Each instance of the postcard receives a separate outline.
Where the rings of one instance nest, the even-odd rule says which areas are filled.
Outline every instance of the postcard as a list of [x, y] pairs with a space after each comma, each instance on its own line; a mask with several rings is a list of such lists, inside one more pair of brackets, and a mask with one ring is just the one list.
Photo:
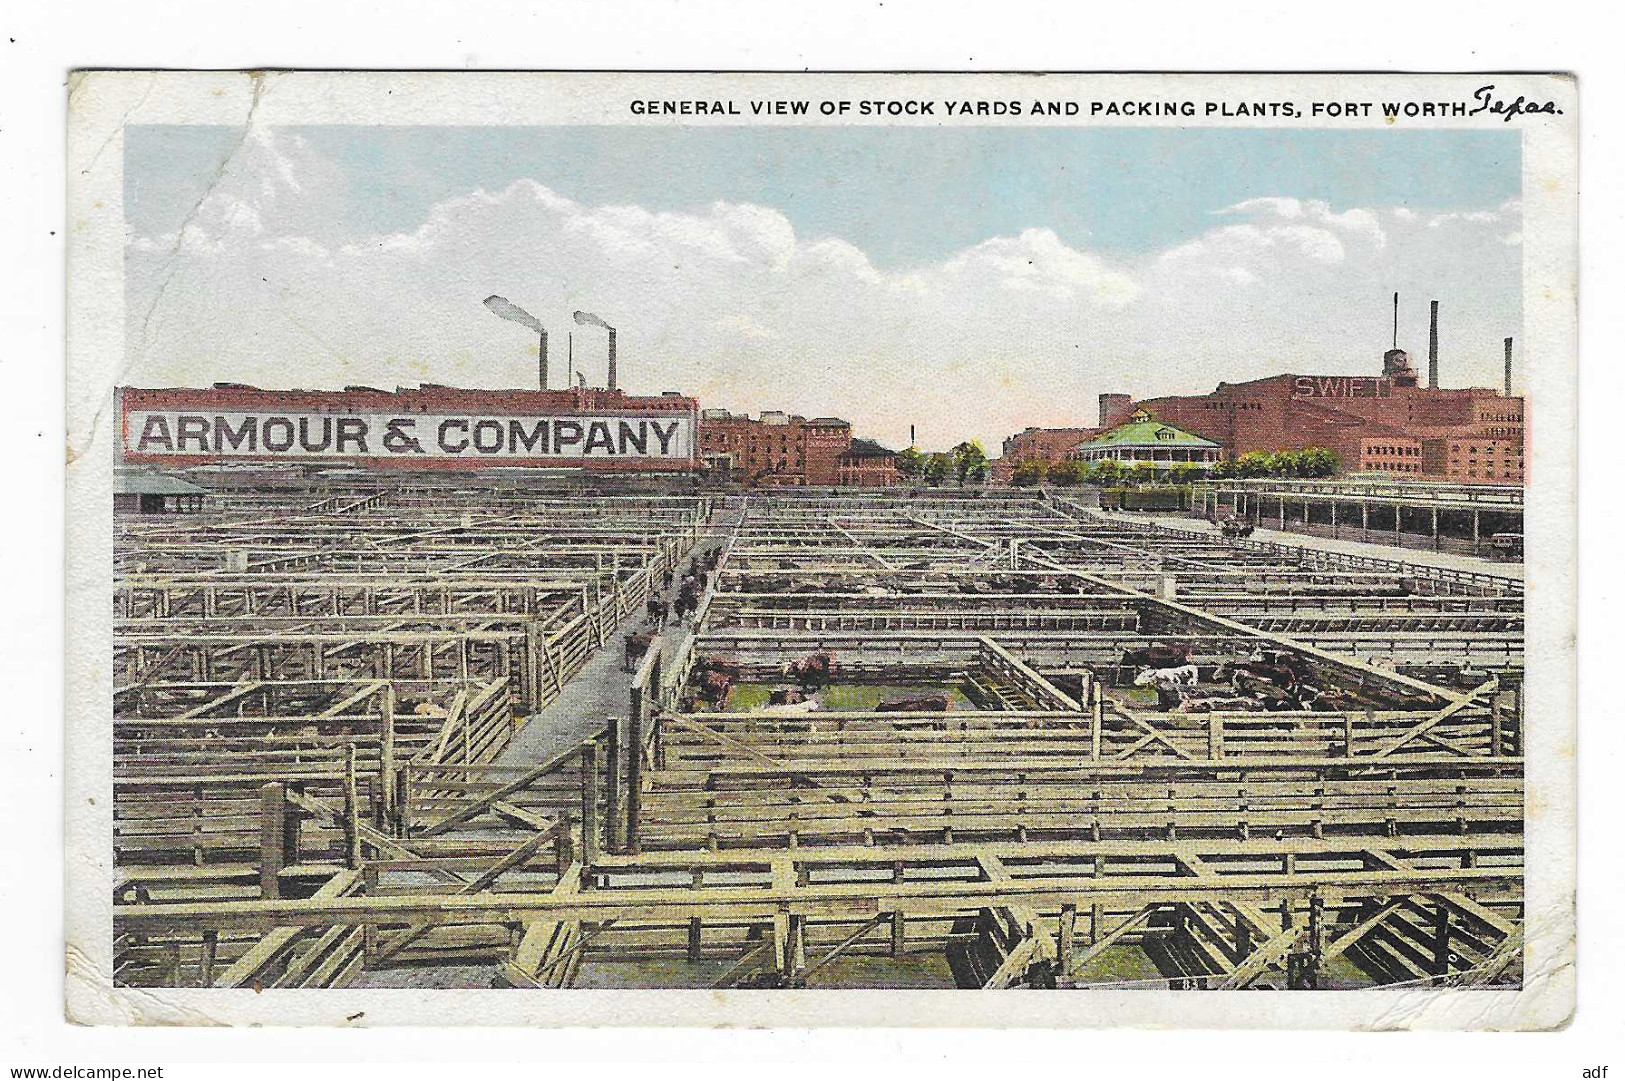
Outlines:
[[1577, 84], [1564, 74], [592, 73], [80, 71], [69, 82], [68, 1018], [86, 1024], [1555, 1028], [1575, 1010]]

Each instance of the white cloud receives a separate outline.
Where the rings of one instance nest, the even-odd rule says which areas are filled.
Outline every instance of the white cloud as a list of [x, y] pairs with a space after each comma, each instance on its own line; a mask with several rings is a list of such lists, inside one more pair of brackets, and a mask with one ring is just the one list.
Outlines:
[[[1368, 242], [1379, 248], [1385, 244], [1386, 240], [1377, 212], [1357, 207], [1336, 213], [1325, 201], [1313, 200], [1304, 201], [1288, 197], [1267, 197], [1247, 200], [1222, 209], [1218, 214], [1238, 214], [1252, 217], [1256, 221], [1281, 220], [1295, 222], [1300, 221], [1315, 227], [1314, 232], [1332, 236], [1339, 233]], [[1323, 240], [1316, 240], [1316, 247], [1324, 252], [1328, 247]], [[1297, 231], [1301, 236], [1309, 231], [1297, 226]], [[1278, 228], [1266, 232], [1280, 232]]]
[[998, 289], [1037, 293], [1062, 302], [1080, 300], [1117, 309], [1133, 300], [1139, 288], [1128, 274], [1110, 269], [1101, 258], [1066, 246], [1051, 229], [1027, 229], [1017, 236], [988, 239], [950, 259], [934, 276], [942, 291], [994, 287]]
[[1493, 210], [1455, 211], [1438, 214], [1430, 218], [1427, 224], [1429, 228], [1434, 229], [1460, 225], [1481, 225], [1504, 224], [1508, 222], [1516, 223], [1521, 221], [1521, 200], [1509, 200]]
[[1373, 372], [1387, 343], [1390, 293], [1406, 295], [1402, 339], [1425, 342], [1426, 299], [1441, 299], [1444, 370], [1450, 382], [1497, 382], [1500, 339], [1519, 326], [1518, 205], [1420, 216], [1403, 208], [1340, 208], [1281, 195], [1223, 207], [1215, 226], [1165, 250], [1129, 256], [1080, 249], [1044, 226], [986, 239], [938, 261], [897, 270], [877, 268], [854, 238], [806, 237], [776, 208], [725, 202], [683, 212], [585, 204], [530, 181], [446, 200], [413, 230], [338, 245], [312, 216], [312, 195], [342, 179], [297, 140], [254, 136], [194, 212], [182, 236], [131, 236], [126, 252], [132, 385], [204, 384], [223, 379], [274, 387], [441, 382], [490, 387], [531, 385], [535, 344], [482, 309], [481, 298], [499, 292], [535, 313], [553, 333], [554, 368], [561, 370], [565, 331], [576, 331], [575, 356], [591, 380], [602, 379], [603, 336], [569, 323], [572, 309], [592, 309], [618, 326], [623, 384], [636, 393], [681, 388], [709, 405], [849, 416], [862, 433], [898, 444], [914, 423], [927, 446], [978, 436], [991, 445], [1027, 424], [1090, 424], [1098, 393], [1118, 389], [1141, 395], [1208, 390], [1216, 383], [1284, 371]]

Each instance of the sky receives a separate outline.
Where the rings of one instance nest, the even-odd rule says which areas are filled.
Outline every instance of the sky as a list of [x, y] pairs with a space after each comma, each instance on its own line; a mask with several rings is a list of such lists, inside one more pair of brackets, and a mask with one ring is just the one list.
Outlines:
[[1374, 373], [1390, 340], [1392, 291], [1402, 292], [1401, 345], [1425, 354], [1427, 300], [1440, 299], [1444, 385], [1499, 385], [1501, 338], [1520, 331], [1520, 156], [1517, 132], [815, 127], [590, 128], [131, 127], [125, 141], [129, 385], [187, 385], [225, 380], [268, 386], [416, 385], [534, 386], [536, 344], [478, 303], [498, 292], [531, 311], [552, 331], [554, 386], [561, 384], [567, 330], [592, 381], [602, 381], [603, 334], [570, 324], [574, 308], [593, 309], [617, 327], [622, 385], [636, 393], [680, 389], [710, 406], [848, 416], [862, 435], [903, 446], [912, 424], [928, 449], [976, 436], [991, 448], [1022, 426], [1092, 424], [1099, 392], [1184, 393], [1278, 372]]

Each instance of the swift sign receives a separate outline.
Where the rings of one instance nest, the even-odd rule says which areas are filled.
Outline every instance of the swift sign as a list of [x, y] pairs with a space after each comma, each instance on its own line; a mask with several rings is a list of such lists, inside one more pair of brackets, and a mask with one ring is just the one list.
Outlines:
[[1293, 381], [1292, 396], [1296, 398], [1392, 398], [1393, 382], [1389, 377], [1367, 376], [1296, 376]]

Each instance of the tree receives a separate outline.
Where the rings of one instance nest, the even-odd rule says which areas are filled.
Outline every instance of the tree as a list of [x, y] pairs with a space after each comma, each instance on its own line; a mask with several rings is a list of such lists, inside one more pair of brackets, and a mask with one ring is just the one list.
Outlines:
[[1071, 459], [1066, 459], [1049, 465], [1048, 478], [1051, 483], [1060, 487], [1072, 487], [1080, 483], [1083, 472], [1082, 463]]
[[987, 471], [987, 458], [982, 445], [976, 440], [969, 440], [956, 445], [951, 452], [954, 468], [959, 485], [963, 487], [968, 480], [978, 482], [984, 479]]
[[1248, 452], [1232, 460], [1225, 460], [1214, 463], [1208, 475], [1216, 480], [1231, 477], [1251, 478], [1264, 477], [1295, 478], [1325, 477], [1338, 473], [1342, 465], [1336, 453], [1324, 447], [1310, 447], [1297, 450], [1285, 449], [1272, 453], [1257, 451]]
[[1315, 447], [1304, 450], [1300, 455], [1300, 475], [1307, 477], [1324, 477], [1333, 475], [1339, 471], [1341, 464], [1337, 454], [1329, 448]]
[[1104, 487], [1109, 487], [1118, 484], [1122, 478], [1122, 465], [1114, 459], [1102, 459], [1095, 463], [1092, 470], [1092, 479], [1095, 484]]
[[932, 454], [927, 458], [924, 469], [924, 476], [927, 483], [933, 487], [940, 486], [947, 478], [953, 470], [954, 464], [949, 454], [937, 452]]
[[1024, 459], [1015, 465], [1012, 475], [1012, 482], [1015, 486], [1026, 487], [1042, 484], [1047, 476], [1052, 473], [1051, 467], [1042, 459]]
[[915, 446], [910, 446], [896, 455], [895, 462], [898, 472], [903, 476], [909, 478], [917, 478], [923, 473], [925, 462], [925, 456]]
[[1246, 479], [1258, 478], [1270, 475], [1273, 464], [1273, 456], [1265, 452], [1253, 451], [1244, 454], [1235, 459], [1236, 476]]

